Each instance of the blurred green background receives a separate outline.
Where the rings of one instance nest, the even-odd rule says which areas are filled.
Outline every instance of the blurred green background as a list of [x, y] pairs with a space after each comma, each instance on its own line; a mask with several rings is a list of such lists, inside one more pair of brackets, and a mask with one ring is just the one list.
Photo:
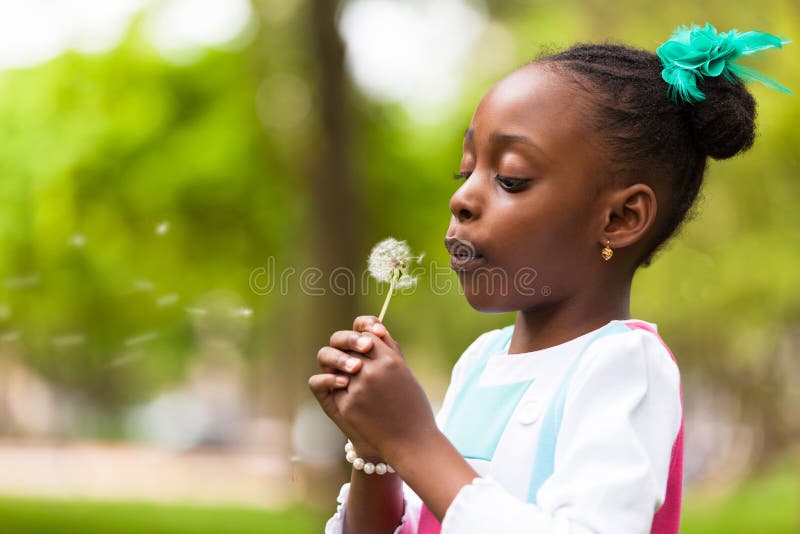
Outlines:
[[[477, 314], [465, 301], [442, 244], [465, 128], [480, 97], [498, 78], [543, 52], [581, 41], [618, 41], [653, 50], [680, 24], [712, 22], [720, 31], [757, 29], [800, 40], [800, 4], [795, 0], [734, 4], [717, 0], [703, 2], [463, 0], [118, 0], [0, 1], [0, 379], [0, 523], [11, 532], [321, 532], [347, 474], [341, 433], [321, 413], [307, 388], [317, 350], [335, 329], [349, 328], [355, 315], [378, 314], [384, 292], [365, 276], [366, 257], [373, 243], [391, 235], [426, 253], [421, 284], [393, 300], [386, 321], [435, 406], [441, 402], [454, 361], [481, 332], [511, 323], [514, 316]], [[752, 84], [758, 107], [758, 140], [749, 153], [711, 165], [695, 218], [634, 282], [632, 315], [656, 323], [680, 363], [685, 405], [685, 494], [683, 532], [800, 532], [800, 209], [800, 99]], [[744, 62], [800, 92], [800, 53], [796, 43]]]

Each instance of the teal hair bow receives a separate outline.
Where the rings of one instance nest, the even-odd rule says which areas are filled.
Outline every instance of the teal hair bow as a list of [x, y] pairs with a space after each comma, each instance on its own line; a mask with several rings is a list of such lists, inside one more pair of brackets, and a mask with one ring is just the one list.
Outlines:
[[694, 103], [705, 99], [705, 94], [697, 87], [697, 80], [706, 77], [723, 76], [732, 83], [736, 82], [735, 76], [745, 81], [756, 80], [772, 88], [792, 95], [790, 90], [752, 68], [736, 64], [734, 60], [743, 55], [748, 55], [770, 48], [779, 48], [791, 42], [770, 34], [758, 31], [751, 31], [740, 33], [736, 30], [718, 34], [715, 28], [708, 22], [704, 28], [694, 25], [690, 28], [683, 26], [678, 27], [670, 38], [659, 47], [656, 52], [663, 64], [662, 77], [667, 83], [669, 96], [677, 103], [679, 98], [688, 103]]

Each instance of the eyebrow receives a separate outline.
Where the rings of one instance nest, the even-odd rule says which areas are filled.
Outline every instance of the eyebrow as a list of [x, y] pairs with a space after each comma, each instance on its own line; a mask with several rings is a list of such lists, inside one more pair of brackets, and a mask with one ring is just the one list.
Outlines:
[[[544, 151], [535, 143], [529, 138], [525, 136], [516, 134], [507, 134], [496, 132], [490, 138], [490, 142], [500, 144], [524, 144], [532, 147], [538, 150], [542, 154], [544, 155]], [[464, 139], [467, 140], [472, 141], [473, 137], [473, 130], [468, 128], [465, 132]]]

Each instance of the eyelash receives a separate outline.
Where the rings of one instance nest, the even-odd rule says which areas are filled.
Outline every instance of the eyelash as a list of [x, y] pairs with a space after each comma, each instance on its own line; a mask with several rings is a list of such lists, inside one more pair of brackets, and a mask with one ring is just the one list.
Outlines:
[[[529, 180], [505, 177], [497, 174], [495, 178], [498, 181], [503, 189], [509, 192], [518, 192], [522, 190]], [[463, 172], [454, 173], [454, 180], [465, 180], [470, 177], [471, 173]]]

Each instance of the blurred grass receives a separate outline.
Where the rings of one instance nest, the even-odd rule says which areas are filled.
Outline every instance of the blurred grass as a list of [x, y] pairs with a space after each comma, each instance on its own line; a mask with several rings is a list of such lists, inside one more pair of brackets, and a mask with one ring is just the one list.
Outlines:
[[297, 534], [318, 533], [323, 531], [325, 522], [330, 514], [298, 504], [283, 510], [271, 511], [248, 508], [220, 507], [208, 507], [185, 505], [164, 505], [152, 503], [38, 500], [1, 497], [0, 502], [0, 532], [18, 534], [51, 534], [64, 532], [86, 534], [184, 534]]
[[[164, 505], [144, 503], [34, 500], [5, 497], [0, 499], [0, 531], [18, 534], [38, 534], [63, 532], [133, 534], [206, 534], [224, 532], [228, 534], [282, 534], [319, 533], [334, 509], [321, 511], [298, 504], [284, 510], [271, 511], [243, 508], [202, 507], [183, 505]], [[690, 490], [684, 495], [681, 534], [736, 534], [740, 533], [787, 534], [800, 532], [800, 457], [789, 457], [761, 475], [755, 476], [736, 488], [713, 496], [699, 490]]]
[[688, 491], [684, 497], [684, 503], [682, 511], [681, 534], [737, 534], [741, 533], [778, 534], [795, 534], [800, 532], [800, 455], [793, 455], [781, 460], [763, 474], [751, 478], [744, 483], [715, 497], [704, 495], [697, 491]]

